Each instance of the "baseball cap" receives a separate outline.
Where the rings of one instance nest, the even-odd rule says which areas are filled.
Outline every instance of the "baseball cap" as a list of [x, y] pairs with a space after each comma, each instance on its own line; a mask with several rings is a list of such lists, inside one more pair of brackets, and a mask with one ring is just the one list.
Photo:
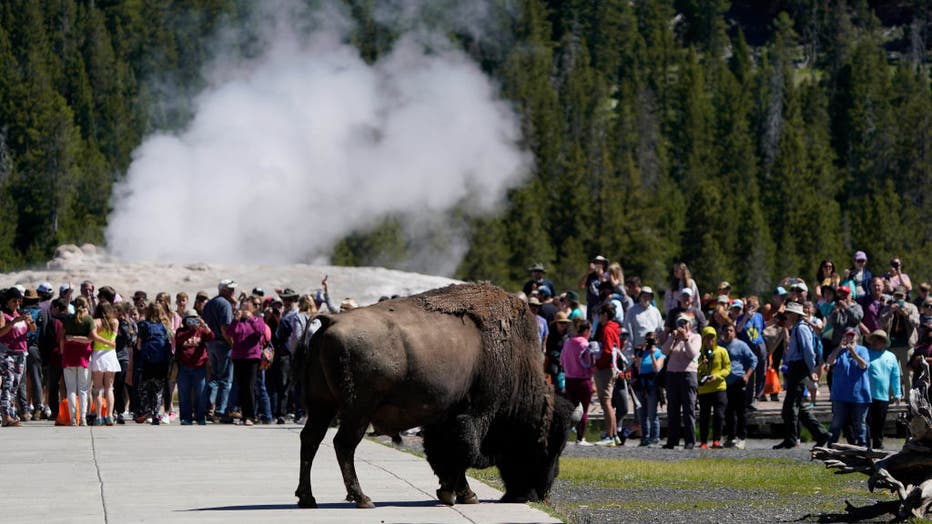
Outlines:
[[861, 251], [857, 251], [854, 256], [854, 260], [857, 261], [862, 261], [860, 260], [866, 261], [867, 259], [865, 252]]
[[717, 298], [717, 302], [721, 304], [727, 304], [729, 301], [729, 297], [726, 295], [719, 295]]
[[528, 304], [531, 306], [540, 306], [541, 302], [539, 300], [536, 296], [531, 296], [528, 300]]
[[223, 279], [218, 284], [218, 290], [232, 289], [236, 289], [238, 285], [236, 281], [231, 279]]
[[47, 282], [41, 282], [36, 289], [37, 293], [47, 295], [51, 295], [54, 291], [53, 287], [52, 287], [51, 283]]
[[901, 296], [905, 297], [907, 293], [906, 294], [906, 290], [904, 286], [897, 286], [894, 290], [893, 295], [896, 296]]
[[847, 286], [839, 286], [836, 291], [838, 295], [850, 295], [851, 293], [851, 289]]
[[678, 324], [682, 322], [687, 322], [691, 323], [693, 319], [691, 316], [684, 313], [680, 313], [676, 318], [676, 323]]
[[718, 289], [723, 289], [727, 288], [729, 289], [731, 288], [731, 284], [727, 281], [722, 281], [719, 285]]
[[732, 302], [731, 307], [732, 308], [736, 308], [743, 309], [744, 305], [744, 303], [739, 299], [737, 299]]
[[800, 282], [795, 283], [791, 288], [792, 289], [800, 290], [801, 291], [808, 292], [808, 288], [805, 282], [800, 281]]
[[538, 293], [540, 296], [549, 298], [551, 295], [549, 288], [545, 286], [542, 286], [537, 289]]
[[640, 293], [642, 294], [646, 294], [653, 295], [654, 293], [651, 287], [647, 286], [643, 286], [641, 289]]
[[63, 294], [73, 289], [73, 287], [71, 283], [63, 283], [59, 288], [59, 294]]
[[782, 286], [778, 286], [775, 290], [773, 294], [775, 295], [784, 296], [788, 294], [786, 289]]
[[692, 288], [687, 287], [683, 289], [682, 288], [681, 295], [690, 296], [690, 297], [694, 296], [694, 294]]

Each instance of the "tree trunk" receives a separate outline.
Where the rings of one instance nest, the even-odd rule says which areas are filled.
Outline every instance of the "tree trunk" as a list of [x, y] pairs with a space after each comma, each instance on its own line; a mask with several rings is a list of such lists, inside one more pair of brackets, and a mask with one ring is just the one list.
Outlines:
[[848, 504], [845, 510], [852, 519], [874, 518], [882, 514], [891, 513], [900, 518], [932, 516], [932, 406], [929, 399], [930, 371], [925, 359], [920, 359], [922, 369], [914, 379], [913, 386], [907, 395], [909, 428], [910, 434], [902, 449], [898, 452], [870, 450], [866, 448], [841, 444], [813, 448], [811, 458], [825, 462], [827, 468], [836, 469], [839, 474], [859, 472], [869, 476], [868, 486], [871, 492], [878, 488], [889, 490], [898, 495], [899, 501], [879, 502], [872, 506], [857, 508]]

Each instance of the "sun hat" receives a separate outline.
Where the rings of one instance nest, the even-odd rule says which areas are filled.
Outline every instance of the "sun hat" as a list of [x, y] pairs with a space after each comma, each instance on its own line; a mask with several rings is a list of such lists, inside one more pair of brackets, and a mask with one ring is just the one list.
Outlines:
[[724, 304], [728, 304], [730, 300], [728, 296], [726, 295], [719, 295], [717, 298], [717, 303]]
[[640, 294], [646, 294], [653, 295], [654, 293], [651, 287], [647, 286], [643, 286], [641, 289]]
[[540, 300], [535, 296], [531, 296], [528, 300], [529, 307], [530, 306], [540, 306], [541, 304]]
[[199, 316], [198, 312], [194, 309], [187, 309], [184, 314], [184, 318], [198, 318]]
[[785, 311], [787, 313], [793, 313], [802, 316], [804, 315], [803, 306], [797, 302], [790, 302], [786, 304]]
[[293, 300], [297, 300], [299, 296], [293, 289], [289, 288], [285, 288], [285, 289], [278, 292], [279, 297], [283, 300], [287, 300], [291, 301]]
[[545, 268], [543, 264], [539, 262], [538, 262], [527, 268], [529, 272], [537, 271], [544, 272], [545, 272]]
[[882, 329], [878, 329], [870, 333], [866, 338], [867, 342], [871, 343], [879, 339], [884, 341], [885, 346], [889, 344], [889, 338], [886, 332]]
[[579, 298], [578, 294], [574, 291], [567, 291], [565, 295], [566, 300], [569, 301], [574, 302], [578, 302]]
[[568, 318], [567, 314], [561, 311], [562, 312], [557, 312], [554, 317], [554, 322], [557, 323], [572, 323], [572, 321]]

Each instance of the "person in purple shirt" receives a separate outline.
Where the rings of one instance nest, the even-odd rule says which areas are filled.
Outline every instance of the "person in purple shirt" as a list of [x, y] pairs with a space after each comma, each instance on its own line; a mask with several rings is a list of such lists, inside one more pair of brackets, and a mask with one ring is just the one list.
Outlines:
[[248, 426], [253, 426], [256, 418], [256, 384], [258, 375], [261, 352], [264, 342], [268, 340], [269, 331], [261, 315], [255, 313], [262, 306], [258, 297], [253, 296], [242, 301], [239, 308], [234, 315], [233, 321], [224, 329], [226, 335], [231, 341], [231, 351], [230, 355], [233, 365], [235, 381], [239, 400], [241, 405], [241, 424]]
[[881, 321], [880, 317], [886, 301], [883, 294], [884, 282], [882, 278], [878, 277], [873, 277], [870, 282], [870, 292], [863, 296], [858, 297], [857, 299], [863, 310], [863, 317], [861, 321], [861, 335], [865, 336], [878, 329], [882, 329]]
[[870, 355], [867, 348], [856, 343], [858, 330], [854, 328], [847, 328], [841, 345], [830, 354], [825, 362], [833, 368], [831, 393], [832, 405], [832, 419], [829, 431], [830, 435], [829, 443], [837, 442], [844, 426], [848, 424], [852, 426], [857, 445], [864, 447], [867, 443], [866, 417], [871, 403], [870, 383], [868, 370]]

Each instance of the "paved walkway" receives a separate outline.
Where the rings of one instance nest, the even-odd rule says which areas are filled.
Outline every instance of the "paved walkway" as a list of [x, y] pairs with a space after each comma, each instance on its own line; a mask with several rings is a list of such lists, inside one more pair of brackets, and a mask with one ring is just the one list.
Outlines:
[[448, 507], [436, 502], [437, 481], [425, 460], [364, 439], [356, 452], [356, 466], [364, 490], [378, 507], [371, 510], [358, 509], [344, 501], [345, 492], [332, 447], [332, 434], [323, 442], [312, 472], [312, 484], [320, 509], [298, 510], [293, 494], [298, 480], [299, 427], [294, 425], [248, 427], [225, 425], [197, 427], [135, 425], [92, 428], [53, 427], [50, 423], [32, 423], [19, 428], [0, 428], [3, 487], [0, 494], [4, 515], [0, 521], [26, 523], [224, 522], [413, 523], [560, 522], [528, 505], [494, 503], [502, 493], [476, 481], [470, 482], [483, 504]]

